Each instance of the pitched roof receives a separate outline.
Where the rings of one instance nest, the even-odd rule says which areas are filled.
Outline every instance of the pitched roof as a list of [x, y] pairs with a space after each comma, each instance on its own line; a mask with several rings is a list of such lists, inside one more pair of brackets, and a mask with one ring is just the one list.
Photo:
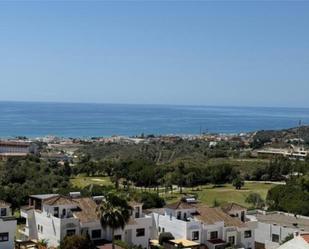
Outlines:
[[56, 196], [54, 196], [44, 199], [43, 200], [43, 204], [50, 205], [50, 206], [59, 205], [73, 205], [77, 202], [70, 197], [59, 195]]
[[234, 218], [230, 216], [224, 212], [219, 208], [212, 208], [208, 207], [205, 205], [197, 205], [197, 214], [195, 214], [195, 217], [199, 220], [208, 224], [213, 224], [217, 222], [224, 222], [224, 226], [226, 227], [230, 227], [234, 226], [240, 228], [247, 227], [247, 225], [240, 220], [236, 218]]
[[178, 201], [178, 202], [166, 205], [165, 208], [173, 209], [177, 210], [178, 209], [189, 209], [194, 208], [194, 205], [191, 204], [183, 201]]
[[302, 234], [301, 236], [309, 245], [309, 234]]
[[3, 200], [0, 200], [0, 207], [10, 207], [11, 205]]
[[238, 211], [246, 210], [246, 208], [236, 203], [225, 203], [227, 204], [223, 204], [221, 207], [222, 210], [227, 213], [231, 212]]
[[90, 222], [94, 222], [99, 220], [96, 211], [97, 205], [93, 199], [88, 197], [83, 197], [79, 198], [74, 198], [74, 200], [79, 208], [79, 210], [75, 210], [73, 211], [73, 215], [81, 221], [79, 222], [85, 223]]
[[164, 215], [165, 211], [164, 208], [155, 208], [151, 209], [148, 209], [144, 210], [144, 213], [148, 214], [155, 213], [162, 215]]

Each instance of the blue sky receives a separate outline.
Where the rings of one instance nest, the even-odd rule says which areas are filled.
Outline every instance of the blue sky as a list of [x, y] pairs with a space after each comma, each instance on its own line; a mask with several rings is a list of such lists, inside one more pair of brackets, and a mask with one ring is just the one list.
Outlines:
[[0, 100], [123, 103], [258, 106], [266, 106], [309, 107], [309, 1], [303, 1], [245, 2], [177, 1], [92, 2], [55, 2], [0, 2]]

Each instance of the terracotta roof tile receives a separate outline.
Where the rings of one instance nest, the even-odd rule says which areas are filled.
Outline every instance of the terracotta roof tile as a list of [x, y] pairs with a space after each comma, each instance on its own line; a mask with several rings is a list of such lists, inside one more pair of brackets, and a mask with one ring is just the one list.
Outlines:
[[233, 211], [231, 212], [235, 211], [239, 211], [246, 210], [246, 208], [236, 203], [225, 203], [227, 204], [223, 204], [221, 207], [222, 210], [227, 213]]
[[165, 208], [173, 209], [177, 210], [175, 209], [189, 209], [194, 208], [194, 205], [183, 201], [180, 201], [178, 202], [166, 205]]
[[70, 197], [59, 195], [57, 196], [53, 196], [49, 198], [43, 200], [43, 204], [50, 205], [50, 206], [59, 205], [72, 205], [76, 204], [75, 200], [74, 200]]
[[309, 234], [302, 234], [301, 236], [309, 245]]
[[97, 205], [93, 199], [88, 197], [85, 197], [81, 198], [75, 198], [74, 200], [77, 204], [77, 205], [80, 209], [76, 211], [73, 211], [74, 216], [79, 219], [81, 223], [94, 222], [99, 220], [99, 219], [96, 212]]
[[225, 213], [219, 208], [212, 208], [208, 207], [205, 205], [197, 205], [197, 214], [194, 216], [198, 219], [208, 224], [214, 224], [214, 223], [223, 221], [225, 227], [231, 227], [233, 226], [242, 228], [243, 227], [247, 227], [247, 225], [238, 219], [232, 217]]

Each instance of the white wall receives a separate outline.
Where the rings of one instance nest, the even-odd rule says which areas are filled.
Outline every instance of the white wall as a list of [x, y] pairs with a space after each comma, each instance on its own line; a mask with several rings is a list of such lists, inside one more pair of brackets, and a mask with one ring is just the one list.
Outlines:
[[266, 223], [258, 222], [255, 231], [255, 241], [261, 243], [269, 245], [268, 248], [274, 248], [279, 246], [279, 243], [273, 243], [272, 240], [272, 234], [280, 235], [279, 236], [279, 242], [283, 241], [289, 234], [293, 234], [298, 231], [299, 231], [299, 229], [295, 229]]
[[[255, 247], [255, 230], [248, 228], [243, 228], [240, 232], [240, 237], [241, 245], [245, 247], [246, 248], [250, 248], [254, 249]], [[251, 230], [251, 237], [247, 238], [245, 238], [245, 231], [249, 231], [247, 230]]]
[[[58, 246], [60, 242], [66, 235], [66, 231], [70, 229], [75, 229], [78, 235], [80, 231], [79, 224], [78, 220], [74, 218], [64, 219], [57, 218], [51, 215], [47, 215], [47, 213], [41, 213], [36, 211], [35, 213], [34, 211], [35, 226], [32, 226], [32, 230], [35, 231], [39, 240], [43, 239], [47, 240], [49, 246]], [[40, 225], [40, 227], [43, 227], [43, 231], [38, 231], [38, 225]]]
[[[132, 225], [128, 225], [125, 227], [125, 231], [126, 230], [132, 229], [132, 243], [135, 245], [140, 245], [144, 248], [148, 248], [148, 245], [150, 237], [150, 231], [152, 223], [152, 219], [149, 215], [147, 218], [147, 216], [143, 218], [134, 219], [137, 224]], [[136, 234], [136, 229], [141, 229], [139, 228], [144, 228], [145, 230], [145, 235], [141, 237], [137, 237]]]
[[163, 228], [164, 228], [164, 232], [170, 232], [176, 239], [185, 238], [187, 237], [187, 226], [185, 221], [179, 220], [172, 216], [168, 215], [162, 215], [155, 213], [153, 213], [153, 217], [155, 222], [155, 225], [158, 231], [159, 231], [159, 227], [161, 228], [161, 232], [163, 232]]
[[14, 242], [16, 230], [17, 221], [15, 220], [10, 220], [4, 221], [1, 217], [0, 220], [0, 233], [9, 233], [9, 240], [6, 242], [0, 242], [0, 248], [3, 249], [13, 249], [14, 247]]

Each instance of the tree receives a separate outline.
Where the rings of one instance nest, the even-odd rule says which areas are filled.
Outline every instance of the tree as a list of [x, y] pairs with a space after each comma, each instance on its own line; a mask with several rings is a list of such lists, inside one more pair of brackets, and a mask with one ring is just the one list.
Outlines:
[[159, 244], [162, 245], [163, 245], [164, 242], [169, 242], [167, 241], [175, 239], [173, 235], [169, 232], [162, 232], [161, 234], [160, 232], [159, 239]]
[[250, 204], [255, 208], [262, 208], [264, 205], [264, 201], [260, 195], [261, 194], [255, 193], [250, 193], [247, 197], [245, 201]]
[[183, 162], [180, 162], [177, 166], [176, 171], [174, 176], [175, 178], [175, 180], [180, 190], [180, 193], [182, 193], [182, 189], [185, 183], [185, 176], [184, 178], [185, 173], [184, 170], [185, 172], [185, 166]]
[[233, 186], [238, 190], [240, 190], [242, 186], [243, 188], [244, 184], [244, 180], [240, 177], [239, 176], [233, 180]]
[[92, 242], [91, 241], [91, 240], [86, 237], [77, 235], [73, 235], [71, 236], [67, 236], [61, 241], [60, 245], [60, 249], [86, 249], [84, 248], [90, 249], [94, 249], [96, 248]]
[[219, 207], [220, 205], [220, 204], [217, 199], [214, 199], [213, 202], [213, 207]]
[[157, 193], [153, 193], [143, 192], [139, 194], [138, 194], [137, 198], [139, 202], [143, 203], [143, 207], [144, 209], [157, 208], [162, 208], [165, 204], [165, 203], [164, 199], [160, 197]]
[[115, 249], [114, 232], [115, 230], [120, 228], [123, 229], [128, 221], [129, 221], [130, 215], [129, 209], [130, 209], [125, 200], [115, 196], [109, 196], [98, 206], [97, 211], [97, 213], [100, 219], [100, 221], [102, 228], [106, 228], [107, 227], [111, 228], [112, 232], [112, 249]]
[[300, 184], [297, 183], [297, 181], [290, 181], [285, 185], [279, 185], [274, 187], [268, 191], [267, 197], [267, 201], [270, 210], [278, 210], [307, 216], [309, 213], [308, 205], [309, 207], [309, 193], [303, 190]]
[[219, 164], [221, 165], [214, 166], [210, 168], [211, 170], [211, 178], [212, 182], [214, 185], [218, 185], [223, 184], [227, 182], [231, 182], [232, 179], [236, 177], [237, 177], [237, 175], [235, 171], [231, 165], [225, 164]]

